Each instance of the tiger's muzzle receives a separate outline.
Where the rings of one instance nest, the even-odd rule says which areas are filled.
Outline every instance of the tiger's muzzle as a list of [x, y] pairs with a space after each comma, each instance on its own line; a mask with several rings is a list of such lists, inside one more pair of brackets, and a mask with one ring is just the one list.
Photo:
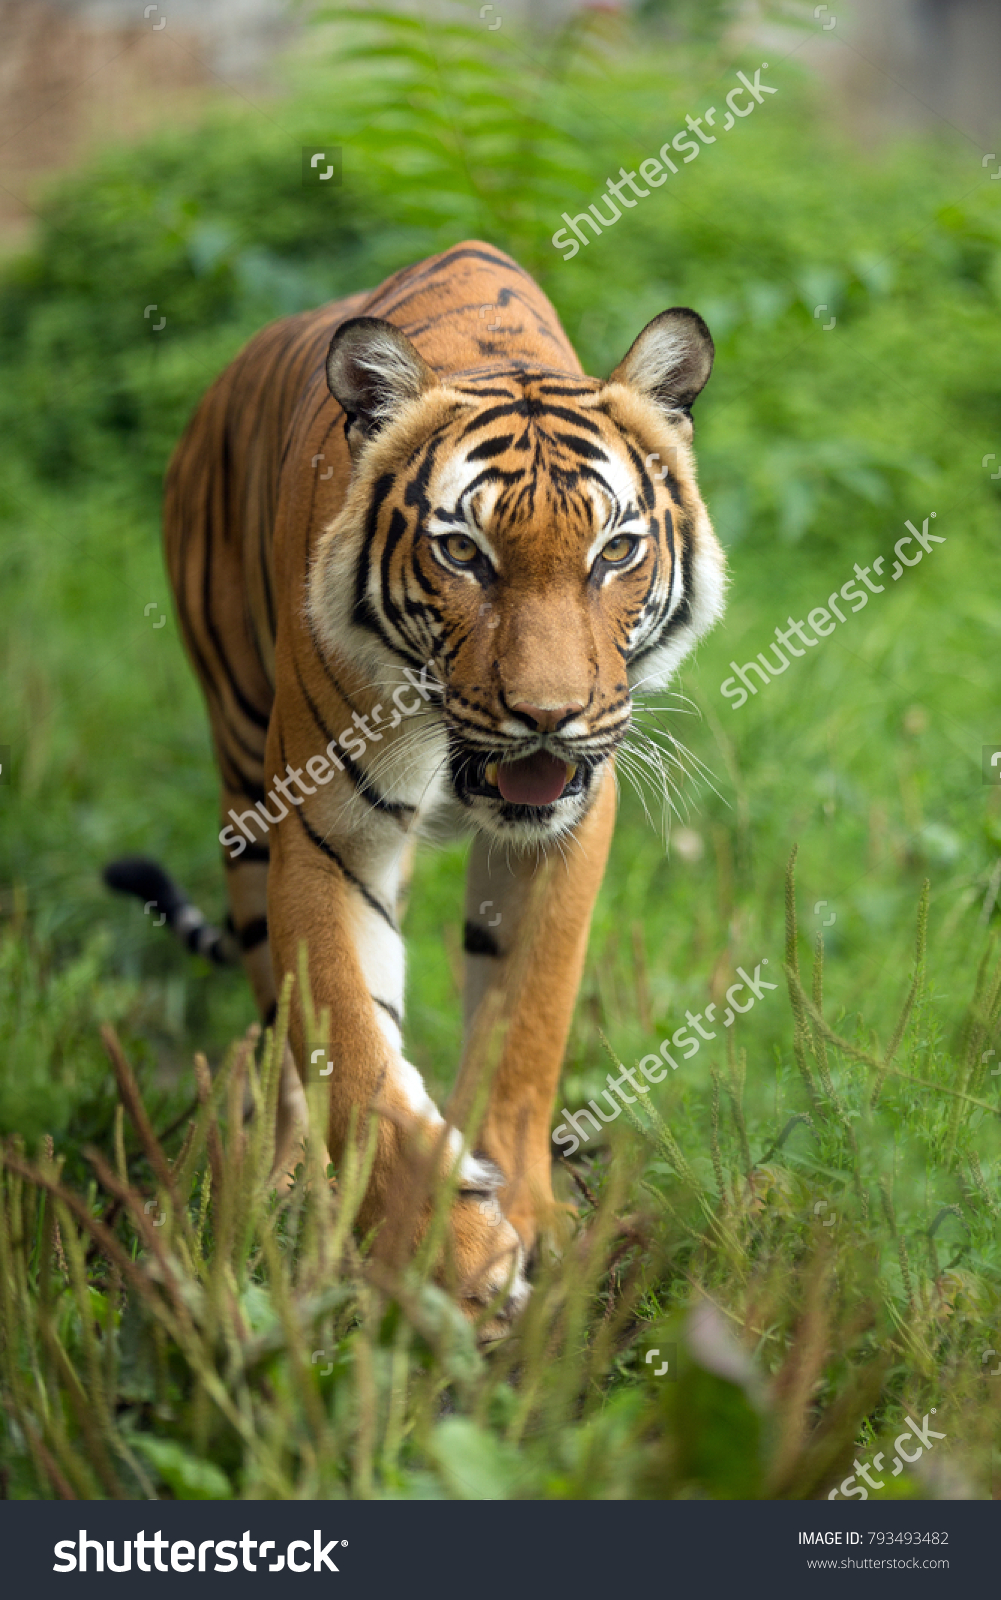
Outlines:
[[558, 734], [541, 734], [514, 741], [502, 737], [489, 745], [487, 731], [477, 729], [477, 743], [470, 742], [465, 729], [456, 727], [447, 716], [451, 786], [458, 801], [475, 815], [477, 823], [491, 831], [538, 841], [563, 832], [581, 819], [590, 806], [598, 774], [626, 733], [627, 721], [611, 735], [604, 733], [598, 738], [565, 739]]

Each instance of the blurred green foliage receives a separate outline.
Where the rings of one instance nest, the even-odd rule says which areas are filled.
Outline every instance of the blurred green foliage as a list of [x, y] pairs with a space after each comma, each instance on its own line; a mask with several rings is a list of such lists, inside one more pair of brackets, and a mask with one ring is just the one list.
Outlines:
[[[867, 1153], [883, 1277], [898, 1331], [916, 1294], [931, 1329], [962, 1322], [968, 1335], [997, 1323], [997, 1119], [973, 1107], [957, 1127], [946, 1092], [965, 1070], [964, 1008], [999, 912], [1001, 791], [981, 782], [981, 747], [1001, 741], [996, 684], [1001, 632], [997, 460], [1001, 455], [1001, 224], [998, 193], [966, 147], [928, 140], [884, 151], [858, 149], [795, 66], [775, 59], [766, 77], [780, 92], [567, 263], [550, 240], [560, 225], [732, 86], [736, 64], [712, 40], [694, 49], [593, 14], [548, 37], [454, 20], [438, 26], [374, 10], [328, 13], [285, 69], [286, 91], [262, 108], [227, 104], [194, 133], [165, 130], [141, 148], [110, 151], [52, 191], [32, 250], [0, 277], [0, 610], [0, 743], [12, 746], [9, 781], [0, 782], [0, 1133], [54, 1134], [76, 1177], [87, 1138], [109, 1150], [116, 1091], [94, 1037], [97, 1020], [118, 1021], [163, 1131], [191, 1098], [191, 1050], [217, 1058], [252, 1015], [243, 977], [204, 969], [97, 881], [103, 861], [130, 850], [160, 857], [211, 914], [223, 911], [213, 772], [202, 706], [176, 636], [157, 541], [158, 485], [171, 448], [200, 392], [265, 320], [365, 286], [463, 236], [479, 235], [514, 253], [550, 294], [589, 372], [608, 373], [646, 321], [669, 304], [693, 304], [708, 320], [718, 347], [715, 373], [695, 412], [702, 489], [731, 558], [730, 612], [655, 716], [713, 770], [717, 791], [686, 777], [670, 853], [628, 786], [598, 913], [560, 1101], [572, 1110], [603, 1087], [601, 1027], [627, 1062], [647, 1052], [745, 966], [783, 953], [783, 866], [798, 840], [803, 953], [823, 926], [838, 1029], [858, 1050], [889, 1038], [908, 987], [912, 917], [924, 876], [931, 878], [928, 972], [900, 1057], [934, 1092], [890, 1079]], [[741, 1116], [722, 1137], [724, 1180], [791, 1225], [824, 1196], [835, 1209], [851, 1180], [841, 1133], [817, 1145], [783, 1002], [769, 996], [738, 1024], [748, 1061]], [[462, 848], [423, 857], [410, 907], [409, 1051], [440, 1094], [458, 1060]], [[731, 667], [766, 649], [776, 626], [805, 614], [933, 509], [947, 542], [738, 711], [718, 692]], [[714, 1044], [669, 1078], [655, 1096], [701, 1184], [710, 1188]], [[459, 1417], [439, 1425], [472, 1476], [506, 1473], [505, 1458]], [[650, 1277], [647, 1316], [656, 1323], [685, 1297], [690, 1244], [683, 1230], [668, 1242], [681, 1273]], [[318, 137], [343, 147], [344, 186], [303, 187], [301, 148]], [[546, 1469], [553, 1494], [597, 1467], [580, 1439]], [[625, 1392], [597, 1452], [626, 1436], [635, 1373], [628, 1353], [611, 1370]], [[840, 1056], [838, 1090], [861, 1118], [864, 1082]], [[677, 1170], [655, 1153], [644, 1181], [672, 1195]], [[822, 1402], [836, 1394], [852, 1362], [843, 1351], [822, 1377]], [[609, 1146], [584, 1152], [589, 1182], [604, 1184]], [[155, 1465], [175, 1493], [187, 1468], [166, 1454]], [[921, 1382], [945, 1381], [928, 1331]], [[893, 1224], [875, 1210], [880, 1177], [890, 1188]], [[897, 1355], [896, 1383], [913, 1370], [914, 1350]], [[142, 1150], [128, 1141], [129, 1170], [142, 1174]], [[907, 1289], [899, 1242], [919, 1281]]]
[[[18, 1138], [0, 1148], [0, 1468], [12, 1496], [226, 1498], [810, 1498], [854, 1488], [853, 1453], [885, 1442], [935, 1398], [940, 1454], [896, 1459], [887, 1498], [924, 1498], [942, 1492], [985, 1493], [998, 1408], [984, 1365], [997, 1298], [996, 1205], [969, 1144], [985, 1075], [977, 1054], [1001, 1018], [1001, 965], [980, 974], [959, 1053], [938, 1078], [909, 1022], [925, 986], [926, 898], [921, 901], [912, 987], [884, 1057], [837, 1034], [825, 1020], [820, 949], [808, 998], [799, 981], [793, 866], [789, 864], [786, 933], [794, 1055], [810, 1112], [796, 1114], [753, 1159], [744, 1114], [747, 1056], [729, 1053], [722, 1115], [720, 1073], [713, 1068], [708, 1164], [697, 1153], [698, 1131], [686, 1121], [683, 1147], [660, 1111], [634, 1098], [611, 1155], [576, 1169], [581, 1224], [559, 1255], [541, 1250], [529, 1304], [508, 1338], [484, 1352], [453, 1299], [455, 1266], [427, 1240], [404, 1265], [372, 1260], [352, 1229], [369, 1170], [360, 1139], [321, 1175], [309, 1143], [287, 1192], [272, 1190], [272, 1119], [292, 985], [260, 1049], [252, 1032], [202, 1084], [201, 1105], [173, 1162], [142, 1111], [132, 1070], [112, 1029], [102, 1033], [139, 1158], [129, 1164], [121, 1111], [115, 1125], [113, 1161], [85, 1151], [94, 1172], [85, 1195], [63, 1182], [63, 1156], [45, 1139], [32, 1163]], [[918, 1088], [937, 1114], [940, 1170], [956, 1174], [963, 1203], [942, 1206], [931, 1225], [906, 1241], [880, 1154]], [[809, 1131], [814, 1160], [786, 1148], [793, 1121]], [[431, 1202], [440, 1222], [452, 1199], [449, 1183], [436, 1183]], [[815, 1203], [811, 1183], [822, 1175], [834, 1202]], [[307, 1051], [318, 1041], [306, 1004]]]

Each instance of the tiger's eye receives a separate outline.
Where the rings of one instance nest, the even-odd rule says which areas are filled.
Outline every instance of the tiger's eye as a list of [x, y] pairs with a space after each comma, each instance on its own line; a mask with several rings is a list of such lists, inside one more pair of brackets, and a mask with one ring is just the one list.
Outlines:
[[478, 548], [474, 541], [467, 536], [459, 534], [454, 534], [445, 539], [444, 544], [447, 553], [452, 560], [460, 564], [469, 564], [474, 561], [478, 553]]
[[609, 541], [601, 551], [602, 557], [608, 564], [619, 564], [626, 560], [633, 550], [635, 541], [627, 536], [619, 536]]

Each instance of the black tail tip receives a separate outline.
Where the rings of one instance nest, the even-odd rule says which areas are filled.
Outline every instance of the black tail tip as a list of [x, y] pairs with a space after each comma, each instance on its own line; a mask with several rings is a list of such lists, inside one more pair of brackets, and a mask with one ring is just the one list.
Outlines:
[[116, 860], [105, 866], [102, 875], [105, 885], [115, 891], [131, 894], [147, 902], [154, 901], [158, 908], [169, 916], [177, 908], [185, 903], [185, 897], [163, 868], [151, 860], [141, 857], [129, 857]]

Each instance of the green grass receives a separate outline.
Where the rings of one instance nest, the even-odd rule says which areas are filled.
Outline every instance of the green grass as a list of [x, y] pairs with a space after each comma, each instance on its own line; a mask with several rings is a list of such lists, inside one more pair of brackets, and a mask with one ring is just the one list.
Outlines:
[[[117, 1086], [98, 1032], [114, 1022], [171, 1158], [185, 1135], [197, 1049], [216, 1067], [254, 1015], [243, 977], [204, 969], [98, 882], [104, 860], [134, 850], [161, 858], [212, 915], [223, 913], [212, 763], [203, 708], [176, 634], [157, 540], [158, 483], [171, 446], [202, 388], [267, 318], [354, 288], [473, 232], [514, 252], [550, 293], [589, 371], [608, 372], [650, 315], [675, 302], [699, 308], [717, 337], [717, 370], [695, 413], [702, 486], [731, 560], [729, 615], [686, 668], [658, 719], [713, 771], [716, 790], [685, 780], [686, 830], [669, 848], [626, 784], [558, 1102], [574, 1111], [605, 1084], [603, 1032], [622, 1061], [642, 1057], [766, 956], [775, 982], [786, 958], [785, 866], [798, 845], [798, 953], [808, 993], [814, 938], [823, 928], [830, 1090], [819, 1023], [780, 987], [668, 1077], [640, 1129], [621, 1119], [575, 1158], [585, 1224], [565, 1266], [543, 1264], [523, 1338], [484, 1360], [420, 1273], [380, 1286], [347, 1231], [339, 1261], [318, 1259], [303, 1189], [289, 1214], [243, 1171], [255, 1218], [246, 1239], [219, 1237], [220, 1177], [200, 1231], [203, 1154], [167, 1232], [184, 1274], [217, 1308], [182, 1341], [140, 1217], [159, 1184], [137, 1131], [123, 1129], [122, 1162], [135, 1197], [118, 1202], [110, 1226], [143, 1282], [118, 1280], [81, 1233], [77, 1274], [68, 1213], [40, 1207], [35, 1180], [6, 1175], [4, 1398], [22, 1419], [0, 1446], [13, 1495], [60, 1493], [41, 1450], [77, 1492], [190, 1493], [221, 1471], [232, 1493], [625, 1495], [821, 1493], [931, 1404], [969, 1486], [986, 1495], [998, 1400], [979, 1357], [999, 1341], [997, 1079], [997, 996], [991, 945], [1001, 844], [999, 789], [981, 782], [981, 746], [1001, 743], [995, 682], [1001, 620], [997, 489], [980, 459], [998, 446], [1001, 250], [997, 194], [963, 150], [929, 143], [863, 158], [828, 125], [790, 66], [774, 65], [779, 94], [568, 264], [548, 243], [563, 210], [577, 211], [732, 82], [732, 66], [712, 54], [600, 39], [586, 23], [553, 41], [399, 22], [324, 31], [266, 118], [246, 109], [101, 160], [48, 200], [35, 249], [0, 280], [3, 458], [0, 468], [0, 743], [12, 752], [0, 783], [0, 1132], [21, 1140], [15, 1163], [46, 1164], [45, 1133], [91, 1216], [112, 1209], [83, 1152], [96, 1145], [114, 1170]], [[408, 1050], [440, 1094], [458, 1061], [462, 856], [461, 847], [422, 856], [409, 910]], [[802, 617], [932, 510], [945, 542], [739, 710], [719, 694], [731, 660], [750, 661], [789, 616]], [[728, 1383], [682, 1318], [700, 1287], [758, 1373]], [[300, 186], [300, 144], [329, 123], [333, 82], [346, 183], [322, 200]], [[928, 879], [927, 955], [892, 1073], [871, 1108], [874, 1075], [912, 986], [915, 914]], [[252, 1440], [213, 1398], [210, 1372], [231, 1373], [246, 1339], [272, 1340], [240, 1393]], [[99, 1363], [105, 1434], [85, 1435], [66, 1362], [89, 1384]], [[676, 1386], [652, 1379], [643, 1352], [671, 1341], [687, 1364]], [[336, 1351], [334, 1374], [318, 1378], [299, 1347]], [[287, 1282], [300, 1323], [281, 1323], [278, 1285]], [[906, 1493], [932, 1492], [914, 1469], [893, 1480]], [[231, 1272], [245, 1324], [219, 1298]], [[13, 1370], [37, 1346], [34, 1388]], [[168, 321], [157, 335], [142, 310], [154, 302]], [[66, 1266], [48, 1252], [58, 1217]], [[335, 1298], [313, 1315], [320, 1280]]]

